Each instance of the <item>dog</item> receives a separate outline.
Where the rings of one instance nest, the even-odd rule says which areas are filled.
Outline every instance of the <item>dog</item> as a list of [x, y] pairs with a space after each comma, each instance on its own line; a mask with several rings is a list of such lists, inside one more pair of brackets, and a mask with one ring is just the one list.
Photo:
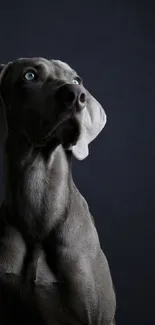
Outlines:
[[[115, 323], [116, 299], [108, 263], [106, 258], [101, 248], [95, 225], [87, 203], [76, 187], [72, 178], [71, 168], [73, 155], [78, 160], [84, 160], [89, 154], [89, 145], [98, 135], [106, 124], [106, 115], [103, 108], [84, 86], [81, 77], [68, 64], [58, 60], [49, 60], [42, 58], [21, 58], [0, 67], [0, 143], [4, 150], [4, 171], [5, 197], [1, 209], [0, 232], [0, 274], [13, 274], [27, 280], [35, 288], [48, 280], [64, 288], [64, 308], [68, 308], [74, 319], [78, 320], [78, 324], [93, 324], [111, 325]], [[44, 261], [40, 255], [44, 253]], [[72, 325], [77, 323], [73, 320]], [[57, 319], [55, 324], [59, 324]]]

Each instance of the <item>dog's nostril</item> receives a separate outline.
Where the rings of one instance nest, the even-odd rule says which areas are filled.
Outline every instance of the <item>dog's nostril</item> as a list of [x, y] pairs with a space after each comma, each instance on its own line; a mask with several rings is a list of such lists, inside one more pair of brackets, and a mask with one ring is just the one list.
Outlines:
[[65, 102], [70, 103], [74, 102], [75, 98], [75, 93], [73, 92], [68, 92], [66, 95]]
[[86, 99], [86, 97], [85, 93], [82, 93], [79, 98], [79, 100], [81, 103], [85, 103]]
[[85, 107], [86, 99], [86, 94], [84, 90], [78, 85], [72, 84], [65, 84], [59, 88], [56, 94], [56, 98], [59, 103], [65, 105], [65, 107], [72, 108], [74, 104], [75, 105], [77, 109], [81, 110], [82, 109]]

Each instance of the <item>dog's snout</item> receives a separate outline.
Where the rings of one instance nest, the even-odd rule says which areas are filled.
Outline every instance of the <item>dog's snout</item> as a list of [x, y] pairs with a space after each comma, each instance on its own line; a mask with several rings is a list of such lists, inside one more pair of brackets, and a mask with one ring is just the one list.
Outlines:
[[68, 107], [73, 107], [73, 105], [75, 105], [77, 109], [82, 110], [86, 105], [86, 94], [83, 87], [79, 85], [75, 84], [66, 84], [62, 86], [61, 86], [57, 92], [56, 96], [58, 101], [62, 104]]

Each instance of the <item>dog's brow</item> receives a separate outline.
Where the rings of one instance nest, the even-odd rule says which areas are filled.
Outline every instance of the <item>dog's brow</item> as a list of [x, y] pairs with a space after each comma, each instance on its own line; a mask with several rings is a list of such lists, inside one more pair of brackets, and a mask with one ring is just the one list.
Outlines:
[[37, 68], [41, 68], [42, 70], [46, 71], [47, 74], [49, 74], [51, 70], [51, 68], [50, 64], [47, 63], [49, 62], [45, 62], [39, 61], [35, 63], [35, 67]]

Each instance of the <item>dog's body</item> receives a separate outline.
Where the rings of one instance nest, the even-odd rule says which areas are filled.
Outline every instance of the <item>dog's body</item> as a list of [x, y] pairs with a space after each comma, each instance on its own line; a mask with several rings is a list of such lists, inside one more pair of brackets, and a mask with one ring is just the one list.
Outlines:
[[[85, 90], [76, 73], [67, 65], [59, 61], [48, 61], [44, 59], [21, 59], [3, 68], [1, 80], [0, 91], [2, 97], [3, 113], [3, 124], [6, 116], [8, 122], [8, 132], [7, 139], [4, 131], [7, 127], [3, 125], [2, 142], [5, 138], [5, 157], [4, 155], [6, 182], [5, 200], [2, 209], [1, 226], [0, 271], [4, 273], [13, 273], [29, 280], [34, 279], [32, 284], [34, 288], [46, 282], [56, 283], [61, 299], [61, 309], [66, 309], [73, 317], [72, 321], [67, 320], [67, 324], [95, 324], [112, 325], [114, 321], [115, 309], [115, 296], [107, 259], [101, 249], [97, 233], [87, 203], [74, 184], [71, 173], [71, 164], [72, 152], [77, 159], [84, 159], [88, 154], [88, 145], [102, 129], [105, 123], [105, 114], [98, 102]], [[40, 79], [19, 81], [20, 74], [23, 69], [27, 78], [35, 74], [37, 70]], [[60, 324], [59, 320], [51, 316], [50, 323]], [[78, 84], [72, 85], [72, 80], [78, 80]], [[46, 262], [40, 256], [43, 251]], [[53, 304], [49, 300], [46, 304]], [[94, 129], [90, 127], [95, 124]]]

